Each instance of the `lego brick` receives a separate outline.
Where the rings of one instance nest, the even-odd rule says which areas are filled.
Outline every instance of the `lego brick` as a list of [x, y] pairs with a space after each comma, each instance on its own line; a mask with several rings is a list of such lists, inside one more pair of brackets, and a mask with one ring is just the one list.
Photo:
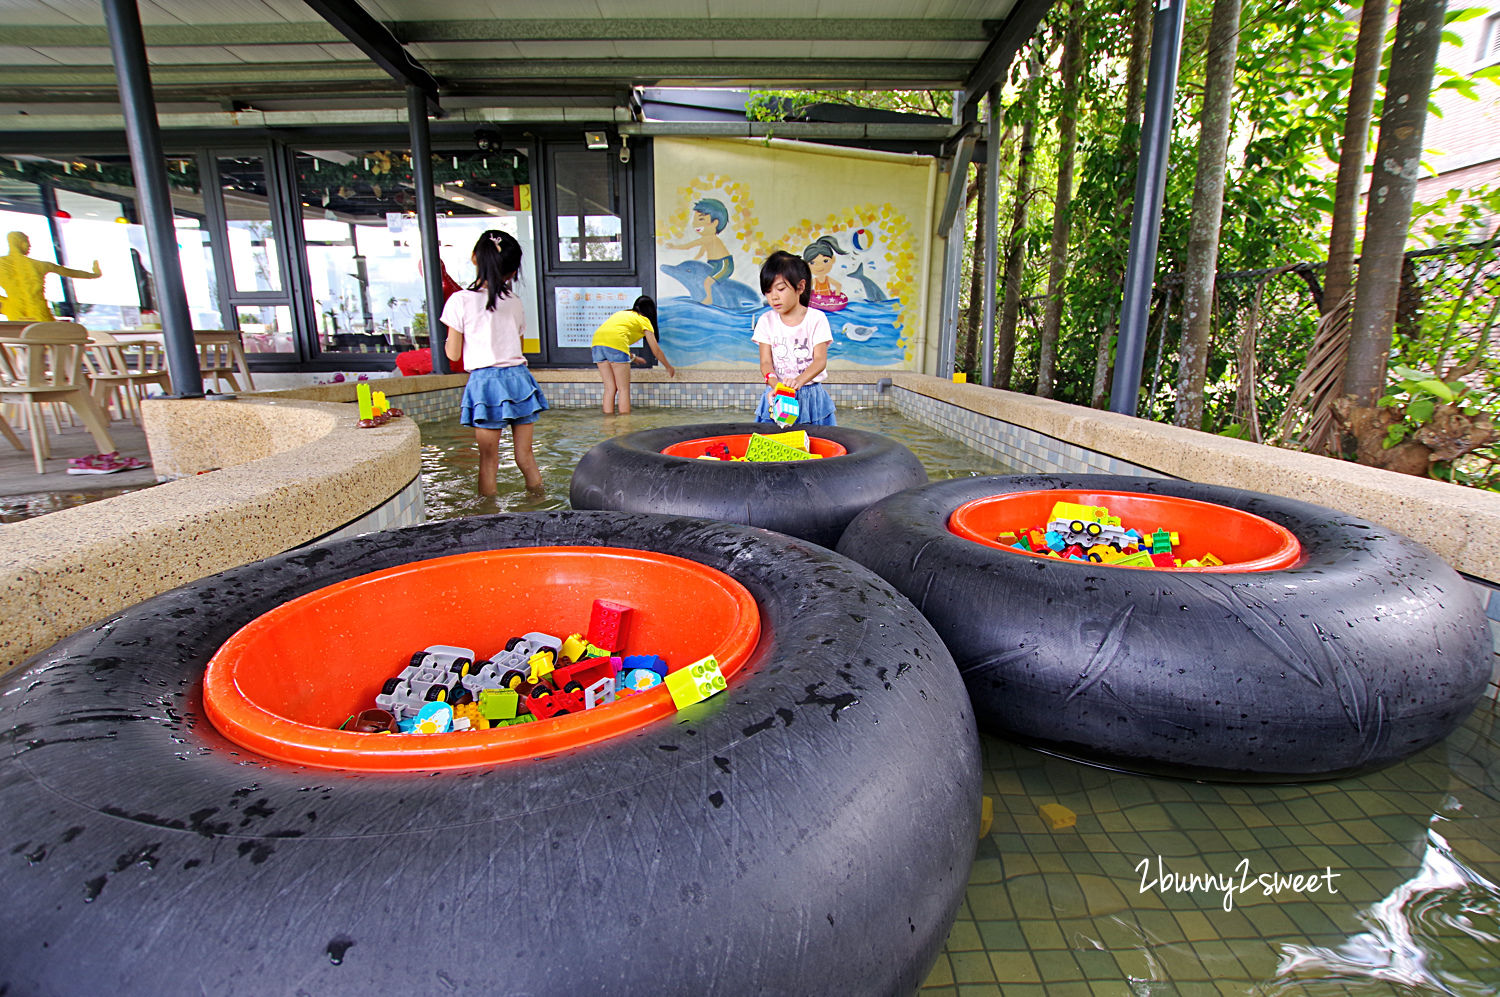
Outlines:
[[623, 648], [626, 644], [628, 627], [632, 610], [630, 606], [620, 603], [604, 600], [595, 600], [592, 607], [588, 633], [588, 641], [601, 648], [612, 653]]
[[675, 705], [679, 710], [710, 697], [726, 688], [726, 682], [716, 659], [711, 655], [668, 674], [665, 680]]

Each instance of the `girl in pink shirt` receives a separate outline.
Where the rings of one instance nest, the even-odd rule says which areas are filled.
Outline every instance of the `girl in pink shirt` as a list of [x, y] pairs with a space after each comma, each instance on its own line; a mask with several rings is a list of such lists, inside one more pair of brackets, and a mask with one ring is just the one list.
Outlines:
[[498, 448], [503, 429], [511, 429], [515, 463], [524, 475], [527, 490], [542, 491], [543, 483], [533, 452], [533, 426], [541, 412], [550, 407], [529, 369], [522, 349], [525, 321], [522, 304], [510, 289], [522, 262], [522, 248], [513, 236], [498, 230], [489, 230], [480, 235], [471, 258], [476, 268], [476, 279], [467, 289], [453, 293], [442, 310], [441, 321], [448, 329], [445, 351], [451, 361], [461, 361], [470, 374], [461, 403], [461, 424], [474, 427], [480, 455], [478, 491], [482, 495], [497, 494]]

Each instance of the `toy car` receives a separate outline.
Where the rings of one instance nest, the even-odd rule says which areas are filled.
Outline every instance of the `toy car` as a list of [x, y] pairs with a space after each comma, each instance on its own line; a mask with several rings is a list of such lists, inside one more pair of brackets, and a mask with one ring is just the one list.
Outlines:
[[442, 645], [433, 645], [413, 655], [410, 663], [396, 676], [386, 680], [375, 700], [377, 706], [390, 712], [398, 722], [415, 714], [427, 702], [457, 702], [466, 695], [463, 679], [468, 676], [474, 662], [474, 653], [471, 649]]

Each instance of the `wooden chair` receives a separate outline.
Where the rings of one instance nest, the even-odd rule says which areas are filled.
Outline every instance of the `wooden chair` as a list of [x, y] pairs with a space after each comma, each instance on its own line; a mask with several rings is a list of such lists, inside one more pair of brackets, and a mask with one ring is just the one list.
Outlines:
[[159, 345], [148, 342], [128, 342], [119, 340], [107, 332], [93, 330], [85, 357], [95, 401], [107, 414], [110, 399], [118, 396], [121, 419], [128, 415], [139, 424], [139, 399], [144, 396], [145, 385], [157, 384], [170, 393], [170, 376], [164, 365]]
[[194, 335], [199, 355], [200, 369], [205, 382], [212, 376], [217, 390], [222, 390], [222, 382], [227, 381], [233, 391], [241, 390], [237, 378], [242, 375], [249, 390], [255, 390], [244, 350], [240, 332], [233, 330], [197, 330]]
[[27, 408], [31, 443], [37, 474], [45, 473], [44, 462], [51, 453], [37, 408], [42, 403], [63, 402], [75, 409], [102, 453], [115, 452], [117, 448], [108, 433], [107, 420], [94, 401], [83, 367], [83, 359], [87, 344], [87, 331], [79, 324], [67, 322], [41, 322], [28, 325], [17, 340], [10, 340], [16, 362], [6, 364], [0, 375], [0, 401], [21, 400]]

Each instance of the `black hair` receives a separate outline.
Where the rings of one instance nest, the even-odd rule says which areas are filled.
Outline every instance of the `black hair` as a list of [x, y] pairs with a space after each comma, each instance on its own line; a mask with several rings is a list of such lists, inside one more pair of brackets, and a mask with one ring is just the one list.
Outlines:
[[511, 284], [520, 269], [523, 254], [519, 242], [508, 233], [498, 230], [485, 230], [476, 242], [473, 253], [476, 270], [476, 280], [469, 286], [468, 290], [488, 289], [486, 310], [493, 310], [497, 299], [511, 296]]
[[777, 250], [770, 255], [762, 265], [760, 271], [760, 286], [762, 293], [768, 293], [778, 276], [784, 278], [794, 290], [801, 281], [802, 287], [799, 297], [800, 303], [805, 306], [809, 303], [810, 296], [811, 272], [807, 262], [800, 257], [783, 250]]
[[827, 256], [831, 259], [836, 255], [848, 255], [846, 251], [840, 246], [835, 238], [831, 236], [822, 236], [807, 246], [802, 253], [802, 258], [809, 263], [819, 256]]
[[651, 325], [653, 332], [659, 332], [657, 321], [657, 307], [653, 298], [647, 295], [641, 295], [635, 301], [630, 309], [646, 318]]

